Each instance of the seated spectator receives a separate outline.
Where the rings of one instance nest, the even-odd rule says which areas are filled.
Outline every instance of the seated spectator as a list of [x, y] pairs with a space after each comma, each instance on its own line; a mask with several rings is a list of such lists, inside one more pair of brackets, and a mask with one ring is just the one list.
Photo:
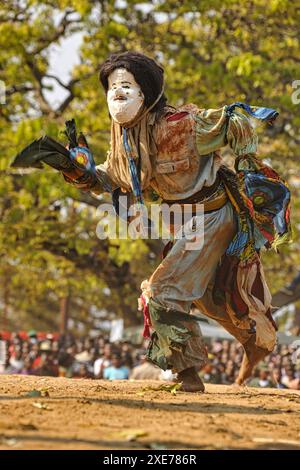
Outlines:
[[75, 374], [74, 372], [73, 378], [84, 378], [88, 379], [93, 378], [93, 376], [90, 372], [88, 368], [88, 365], [84, 363], [81, 363], [79, 367]]
[[36, 368], [34, 372], [36, 375], [57, 377], [58, 375], [59, 368], [58, 366], [58, 362], [51, 351], [42, 350], [43, 352], [41, 353], [38, 367]]
[[289, 367], [285, 367], [285, 374], [282, 379], [282, 382], [287, 388], [295, 390], [299, 390], [300, 389], [299, 382], [299, 377], [296, 375], [294, 367], [291, 365], [287, 366]]
[[34, 344], [38, 343], [37, 334], [35, 330], [31, 330], [28, 332], [29, 342], [30, 344]]
[[9, 367], [7, 372], [11, 374], [20, 374], [24, 366], [24, 362], [22, 358], [22, 352], [21, 350], [17, 350], [14, 355], [10, 357], [9, 362]]
[[94, 362], [94, 377], [97, 379], [102, 379], [103, 377], [103, 373], [104, 369], [110, 366], [111, 364], [112, 349], [112, 345], [110, 343], [106, 343], [103, 348], [102, 353], [102, 357], [101, 357]]
[[226, 368], [224, 364], [218, 364], [218, 369], [220, 376], [220, 384], [227, 384], [227, 380], [226, 371], [225, 373]]
[[280, 369], [276, 369], [274, 368], [271, 374], [271, 378], [274, 385], [274, 387], [281, 389], [287, 388], [282, 382], [282, 376], [281, 371]]
[[135, 380], [160, 380], [161, 378], [161, 369], [151, 363], [151, 362], [147, 361], [146, 357], [144, 354], [140, 359], [140, 364], [134, 367], [131, 372], [130, 379]]
[[262, 367], [258, 370], [258, 377], [251, 379], [248, 384], [251, 387], [261, 387], [265, 388], [268, 387], [272, 387], [273, 385], [270, 379], [270, 376], [268, 371], [267, 368], [263, 367]]
[[74, 362], [75, 358], [69, 352], [62, 350], [61, 350], [58, 355], [58, 359], [59, 375], [61, 377], [72, 377], [72, 366]]
[[107, 380], [121, 380], [128, 379], [129, 377], [129, 369], [126, 367], [122, 365], [121, 358], [119, 354], [113, 354], [111, 360], [111, 364], [110, 366], [105, 368], [103, 374], [103, 378]]
[[85, 350], [75, 355], [75, 358], [77, 362], [82, 363], [86, 363], [91, 361], [93, 356], [92, 357], [92, 353], [89, 351]]
[[34, 373], [34, 371], [32, 367], [32, 361], [28, 355], [24, 358], [24, 365], [20, 373], [20, 374], [25, 375], [33, 375]]
[[230, 384], [234, 383], [235, 380], [238, 367], [232, 359], [231, 359], [227, 361], [227, 362], [225, 370], [226, 378], [227, 381], [226, 384]]

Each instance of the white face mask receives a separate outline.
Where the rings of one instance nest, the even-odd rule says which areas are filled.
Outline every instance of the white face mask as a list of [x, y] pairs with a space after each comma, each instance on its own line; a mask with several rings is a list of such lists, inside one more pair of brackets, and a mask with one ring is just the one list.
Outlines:
[[112, 119], [121, 125], [132, 122], [136, 116], [137, 116], [144, 104], [144, 96], [139, 85], [136, 82], [133, 75], [124, 68], [117, 68], [108, 76], [108, 86], [107, 99], [109, 111]]

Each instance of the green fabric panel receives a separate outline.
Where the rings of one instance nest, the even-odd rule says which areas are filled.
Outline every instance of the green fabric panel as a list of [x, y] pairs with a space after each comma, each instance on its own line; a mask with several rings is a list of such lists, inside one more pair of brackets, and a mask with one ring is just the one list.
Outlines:
[[173, 367], [172, 358], [172, 350], [184, 353], [185, 346], [188, 341], [194, 334], [181, 322], [186, 322], [197, 321], [198, 317], [181, 312], [168, 310], [163, 307], [152, 299], [150, 299], [149, 306], [149, 310], [152, 326], [155, 330], [152, 335], [147, 354], [147, 358], [164, 370], [170, 369]]
[[196, 136], [195, 134], [197, 150], [200, 155], [207, 155], [219, 149], [225, 145], [226, 137], [226, 115], [224, 107], [219, 109], [211, 110], [205, 110], [198, 113], [195, 117], [196, 127], [195, 125]]
[[235, 155], [240, 156], [251, 153], [255, 154], [257, 150], [257, 135], [248, 117], [243, 114], [235, 111], [229, 118], [226, 113], [226, 106], [222, 107], [224, 108], [203, 110], [194, 116], [195, 122], [195, 135], [197, 151], [200, 156], [209, 154], [218, 150], [228, 144], [232, 149]]

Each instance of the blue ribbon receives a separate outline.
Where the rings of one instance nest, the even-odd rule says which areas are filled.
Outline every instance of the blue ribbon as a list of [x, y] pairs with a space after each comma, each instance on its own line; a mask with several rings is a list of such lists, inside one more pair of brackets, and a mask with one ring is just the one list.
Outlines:
[[227, 114], [231, 115], [235, 108], [240, 108], [244, 110], [250, 115], [259, 120], [271, 123], [274, 121], [279, 114], [277, 111], [271, 108], [261, 107], [251, 106], [245, 103], [240, 102], [236, 102], [226, 107], [228, 108], [226, 109]]
[[131, 148], [128, 141], [127, 132], [126, 128], [123, 128], [123, 142], [125, 151], [128, 159], [129, 167], [134, 195], [141, 204], [144, 204], [143, 199], [142, 192], [138, 175], [136, 166], [135, 161], [132, 154]]

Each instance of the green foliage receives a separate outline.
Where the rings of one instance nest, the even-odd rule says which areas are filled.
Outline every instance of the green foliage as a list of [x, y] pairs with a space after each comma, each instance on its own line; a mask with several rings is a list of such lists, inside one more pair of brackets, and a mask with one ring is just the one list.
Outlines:
[[[71, 297], [71, 318], [84, 321], [88, 326], [92, 305], [107, 312], [107, 316], [123, 315], [128, 323], [137, 322], [136, 303], [140, 282], [149, 275], [158, 261], [154, 255], [160, 250], [154, 241], [99, 241], [95, 234], [96, 223], [95, 208], [90, 199], [64, 183], [60, 175], [49, 169], [23, 174], [9, 170], [9, 164], [16, 152], [44, 132], [58, 139], [65, 120], [74, 116], [81, 130], [87, 134], [97, 163], [104, 161], [110, 137], [106, 102], [97, 77], [100, 63], [112, 52], [132, 49], [145, 52], [162, 63], [165, 69], [167, 97], [172, 105], [193, 102], [203, 108], [219, 107], [237, 100], [277, 108], [281, 115], [274, 127], [259, 127], [261, 156], [269, 158], [274, 166], [289, 182], [294, 195], [293, 213], [296, 241], [276, 255], [269, 253], [265, 255], [266, 271], [271, 287], [275, 290], [293, 277], [300, 264], [297, 234], [299, 227], [299, 164], [298, 160], [300, 105], [291, 104], [292, 82], [300, 78], [299, 44], [300, 2], [283, 0], [252, 0], [248, 2], [233, 0], [188, 1], [158, 0], [152, 2], [104, 0], [100, 2], [85, 0], [7, 0], [0, 10], [0, 78], [6, 85], [6, 104], [0, 108], [0, 209], [1, 213], [0, 232], [0, 302], [13, 327], [57, 328], [60, 298]], [[80, 63], [73, 68], [69, 82], [62, 82], [68, 96], [57, 108], [47, 101], [45, 92], [60, 80], [60, 73], [54, 78], [48, 77], [50, 50], [75, 32], [81, 32], [83, 39], [80, 54]]]

